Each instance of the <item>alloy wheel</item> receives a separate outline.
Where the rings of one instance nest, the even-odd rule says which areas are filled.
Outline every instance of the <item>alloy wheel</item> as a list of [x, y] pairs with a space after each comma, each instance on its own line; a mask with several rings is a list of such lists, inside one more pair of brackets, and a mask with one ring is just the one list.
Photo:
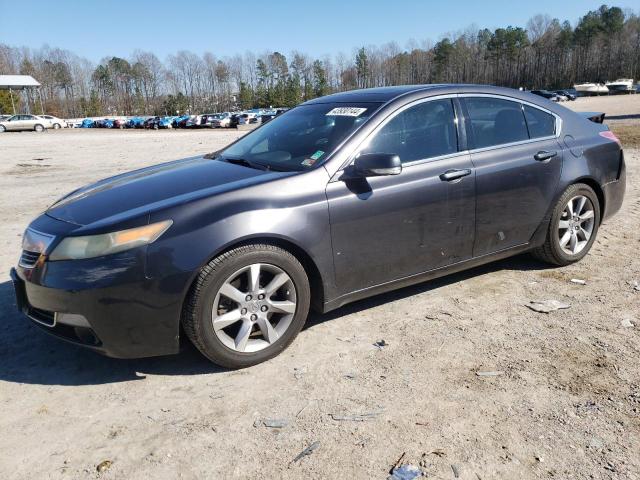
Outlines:
[[563, 210], [558, 225], [558, 233], [559, 245], [564, 252], [570, 255], [577, 255], [587, 246], [594, 230], [595, 220], [594, 207], [590, 199], [583, 195], [579, 195], [570, 199]]
[[213, 330], [218, 339], [227, 347], [237, 352], [248, 353], [260, 351], [276, 342], [286, 331], [292, 323], [296, 309], [296, 289], [290, 276], [282, 269], [274, 265], [257, 263], [242, 268], [227, 278], [220, 288], [213, 302], [212, 317]]

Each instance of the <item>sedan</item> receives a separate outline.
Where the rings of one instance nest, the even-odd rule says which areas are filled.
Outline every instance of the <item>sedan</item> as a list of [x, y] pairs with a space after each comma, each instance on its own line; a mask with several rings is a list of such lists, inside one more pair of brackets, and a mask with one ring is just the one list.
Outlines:
[[574, 101], [578, 98], [576, 94], [566, 90], [558, 90], [552, 93], [565, 97], [568, 101]]
[[538, 96], [545, 98], [554, 102], [564, 101], [568, 99], [567, 98], [563, 97], [555, 93], [545, 90], [532, 90], [531, 93]]
[[226, 128], [230, 127], [231, 121], [231, 115], [228, 111], [224, 113], [216, 114], [209, 117], [209, 121], [206, 123], [212, 128]]
[[67, 128], [68, 126], [67, 122], [66, 121], [54, 116], [50, 115], [40, 115], [39, 117], [43, 119], [47, 122], [47, 128], [58, 129], [63, 128]]
[[154, 166], [106, 179], [67, 194], [31, 223], [24, 234], [22, 255], [12, 274], [19, 308], [37, 325], [55, 336], [113, 357], [130, 358], [178, 353], [184, 335], [211, 361], [229, 368], [248, 367], [276, 356], [289, 346], [304, 326], [311, 308], [324, 313], [356, 300], [526, 252], [551, 265], [566, 266], [582, 260], [592, 247], [603, 221], [621, 209], [626, 183], [624, 155], [619, 141], [607, 127], [529, 93], [489, 86], [423, 85], [351, 91], [311, 100], [278, 116], [216, 153]]
[[31, 131], [42, 132], [47, 128], [48, 124], [46, 120], [34, 115], [22, 114], [24, 115], [14, 115], [0, 122], [0, 133], [7, 131]]

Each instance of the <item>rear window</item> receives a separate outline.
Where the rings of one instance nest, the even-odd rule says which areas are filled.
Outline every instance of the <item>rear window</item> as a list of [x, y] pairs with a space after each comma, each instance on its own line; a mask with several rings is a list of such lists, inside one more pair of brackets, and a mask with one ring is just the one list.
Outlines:
[[555, 117], [552, 115], [539, 109], [526, 105], [524, 105], [524, 111], [530, 137], [533, 139], [554, 136], [556, 133], [556, 124]]
[[501, 99], [486, 97], [464, 98], [469, 115], [471, 133], [475, 148], [483, 148], [527, 140], [529, 136], [525, 119], [520, 103]]

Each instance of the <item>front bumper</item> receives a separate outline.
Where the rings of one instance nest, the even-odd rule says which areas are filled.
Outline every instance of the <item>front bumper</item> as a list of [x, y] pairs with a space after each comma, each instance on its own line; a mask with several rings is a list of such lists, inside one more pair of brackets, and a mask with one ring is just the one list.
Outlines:
[[[138, 358], [178, 353], [179, 349], [179, 325], [183, 299], [189, 277], [185, 274], [161, 279], [150, 279], [145, 276], [145, 247], [98, 259], [52, 262], [43, 262], [31, 269], [19, 266], [11, 271], [19, 309], [28, 316], [35, 325], [55, 336], [114, 358]], [[68, 318], [85, 318], [82, 322], [67, 322]]]

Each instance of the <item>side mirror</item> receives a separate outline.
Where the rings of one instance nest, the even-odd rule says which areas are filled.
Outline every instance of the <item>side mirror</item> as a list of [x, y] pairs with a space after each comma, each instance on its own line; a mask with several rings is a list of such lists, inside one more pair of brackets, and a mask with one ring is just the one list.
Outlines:
[[367, 177], [378, 176], [397, 175], [401, 173], [402, 169], [401, 161], [399, 156], [395, 154], [377, 153], [369, 153], [367, 154], [362, 154], [354, 161], [354, 168], [355, 172], [358, 176]]

